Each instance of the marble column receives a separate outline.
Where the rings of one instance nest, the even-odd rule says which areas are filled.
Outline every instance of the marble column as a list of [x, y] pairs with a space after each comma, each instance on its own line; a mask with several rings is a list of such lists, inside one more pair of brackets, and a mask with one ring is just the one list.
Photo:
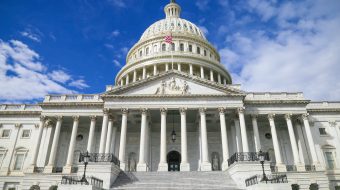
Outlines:
[[145, 160], [146, 147], [145, 146], [146, 142], [147, 124], [147, 109], [141, 109], [141, 127], [140, 142], [139, 159], [139, 161], [137, 165], [137, 171], [141, 171], [146, 172], [147, 170], [147, 166]]
[[210, 70], [210, 81], [214, 82], [214, 75], [213, 70]]
[[296, 140], [292, 123], [291, 119], [292, 115], [290, 114], [285, 114], [285, 117], [287, 125], [289, 136], [291, 144], [292, 151], [294, 160], [294, 163], [297, 167], [298, 171], [304, 171], [304, 166], [302, 166], [299, 156], [297, 144]]
[[155, 63], [153, 70], [153, 74], [154, 76], [157, 75], [157, 65]]
[[129, 74], [127, 74], [125, 80], [125, 84], [128, 85], [129, 83], [130, 77], [129, 79]]
[[107, 134], [106, 138], [105, 153], [106, 154], [112, 153], [110, 152], [111, 150], [111, 143], [112, 137], [113, 123], [114, 121], [112, 117], [109, 117], [108, 126]]
[[107, 133], [108, 119], [109, 115], [109, 111], [108, 109], [104, 109], [103, 112], [103, 120], [102, 124], [100, 140], [99, 153], [104, 153], [105, 151], [105, 145]]
[[116, 149], [117, 151], [116, 146], [116, 141], [117, 131], [117, 127], [114, 126], [112, 132], [112, 143], [111, 141], [112, 152], [115, 156], [116, 154]]
[[238, 116], [236, 115], [234, 119], [235, 136], [236, 152], [243, 152], [242, 143], [241, 137], [240, 124]]
[[181, 64], [180, 63], [176, 64], [178, 65], [178, 71], [182, 72], [181, 71]]
[[54, 166], [55, 162], [56, 156], [59, 140], [60, 133], [62, 121], [62, 116], [57, 116], [57, 120], [54, 134], [52, 143], [51, 150], [49, 158], [48, 164], [44, 169], [44, 173], [52, 173], [53, 171]]
[[146, 79], [146, 69], [147, 68], [143, 67], [142, 74], [142, 79]]
[[204, 79], [204, 70], [203, 66], [200, 66], [200, 68], [201, 78]]
[[244, 112], [244, 108], [238, 108], [238, 112], [240, 124], [241, 135], [242, 141], [242, 146], [243, 152], [249, 152], [248, 141], [247, 136], [247, 132], [245, 123]]
[[212, 170], [210, 161], [209, 160], [208, 142], [207, 134], [206, 121], [206, 109], [204, 108], [200, 108], [199, 111], [200, 115], [201, 131], [202, 152], [201, 170], [202, 171], [210, 171]]
[[41, 116], [38, 130], [38, 135], [35, 144], [34, 144], [35, 146], [32, 157], [31, 163], [26, 172], [29, 173], [33, 173], [36, 166], [38, 156], [41, 143], [41, 142], [43, 131], [44, 126], [46, 121], [46, 117], [45, 116]]
[[257, 121], [257, 117], [258, 117], [257, 115], [253, 115], [251, 116], [252, 118], [252, 122], [254, 135], [255, 151], [255, 152], [259, 152], [261, 149], [261, 145], [259, 133]]
[[190, 171], [190, 165], [188, 161], [187, 143], [187, 134], [186, 117], [186, 113], [187, 109], [185, 108], [180, 108], [181, 124], [181, 158], [180, 171]]
[[305, 146], [306, 144], [305, 139], [303, 134], [303, 130], [301, 125], [300, 120], [297, 120], [296, 124], [295, 122], [295, 127], [297, 132], [298, 140], [297, 144], [298, 144], [299, 155], [301, 163], [304, 165], [305, 165], [305, 156], [307, 153], [306, 154], [307, 147]]
[[122, 109], [122, 121], [121, 126], [120, 143], [119, 154], [120, 166], [121, 170], [125, 171], [126, 170], [125, 153], [126, 143], [127, 125], [127, 121], [128, 109]]
[[190, 75], [193, 75], [193, 65], [191, 63], [189, 66], [189, 71]]
[[167, 64], [169, 63], [165, 64], [165, 70], [166, 72], [169, 71], [169, 64]]
[[88, 139], [87, 150], [89, 153], [93, 153], [92, 151], [92, 147], [94, 143], [93, 144], [95, 132], [96, 118], [96, 116], [90, 116], [90, 122], [91, 120], [90, 126], [89, 135]]
[[133, 75], [133, 82], [136, 82], [137, 80], [137, 72], [138, 71], [134, 70]]
[[160, 113], [161, 111], [161, 129], [160, 140], [161, 138], [160, 145], [160, 162], [158, 167], [158, 171], [168, 171], [168, 164], [166, 158], [167, 146], [166, 129], [166, 125], [167, 109], [165, 108], [161, 108]]
[[308, 119], [308, 114], [303, 114], [302, 117], [306, 134], [309, 147], [312, 159], [313, 165], [315, 165], [316, 169], [318, 170], [322, 170], [320, 163], [317, 156], [315, 145], [312, 134], [310, 127], [310, 125]]
[[280, 148], [278, 139], [275, 125], [275, 121], [274, 120], [275, 114], [268, 114], [268, 116], [271, 132], [273, 143], [274, 150], [276, 161], [276, 166], [279, 172], [284, 172], [286, 170], [285, 166], [284, 166], [282, 161]]
[[73, 124], [71, 136], [68, 152], [68, 154], [66, 164], [63, 169], [63, 173], [71, 173], [72, 168], [73, 164], [74, 154], [74, 149], [76, 144], [76, 140], [78, 128], [79, 120], [79, 116], [73, 116]]
[[222, 167], [222, 171], [225, 171], [228, 167], [229, 152], [228, 147], [227, 133], [225, 117], [225, 108], [220, 107], [219, 109], [220, 123], [221, 132], [222, 150], [223, 158]]
[[218, 83], [221, 84], [222, 83], [221, 78], [221, 76], [218, 72]]

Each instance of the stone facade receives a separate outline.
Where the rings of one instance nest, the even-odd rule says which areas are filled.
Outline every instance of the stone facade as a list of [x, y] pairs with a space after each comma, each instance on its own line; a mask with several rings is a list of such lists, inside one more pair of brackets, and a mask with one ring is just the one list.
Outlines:
[[[265, 92], [261, 93], [247, 92], [240, 90], [240, 85], [233, 84], [230, 75], [220, 62], [219, 55], [213, 46], [208, 42], [199, 28], [190, 22], [180, 18], [181, 7], [173, 2], [165, 7], [166, 18], [155, 23], [147, 29], [140, 40], [127, 54], [127, 63], [116, 77], [116, 84], [108, 87], [105, 93], [87, 95], [47, 95], [42, 103], [33, 105], [0, 105], [0, 188], [7, 189], [14, 186], [18, 189], [26, 189], [37, 184], [44, 188], [60, 183], [61, 175], [75, 175], [73, 170], [79, 166], [79, 154], [87, 151], [91, 153], [114, 154], [120, 161], [120, 168], [124, 171], [165, 172], [169, 170], [192, 171], [205, 171], [218, 170], [227, 171], [233, 175], [241, 171], [251, 170], [251, 164], [241, 162], [236, 165], [228, 165], [228, 159], [237, 152], [269, 152], [270, 160], [267, 164], [271, 166], [271, 173], [287, 173], [289, 181], [300, 185], [302, 189], [307, 189], [311, 183], [318, 183], [321, 189], [334, 189], [340, 185], [340, 102], [313, 102], [304, 98], [303, 93], [286, 92], [278, 93]], [[169, 35], [171, 30], [174, 46], [163, 42], [165, 35]]]

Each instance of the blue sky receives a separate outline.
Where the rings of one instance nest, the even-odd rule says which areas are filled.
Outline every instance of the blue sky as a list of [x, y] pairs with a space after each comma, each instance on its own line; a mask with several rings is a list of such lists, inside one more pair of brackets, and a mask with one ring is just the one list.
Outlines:
[[[21, 1], [17, 0], [1, 0], [0, 8], [0, 102], [6, 103], [39, 102], [47, 94], [90, 93], [99, 93], [105, 91], [105, 85], [114, 83], [115, 75], [125, 63], [126, 53], [138, 40], [145, 29], [154, 22], [164, 17], [163, 7], [170, 1], [140, 0], [52, 0], [48, 1], [42, 0]], [[195, 23], [205, 32], [208, 40], [220, 51], [222, 62], [232, 74], [234, 83], [241, 83], [243, 89], [249, 91], [302, 91], [309, 100], [340, 100], [340, 35], [340, 0], [302, 0], [298, 1], [256, 0], [241, 1], [237, 0], [198, 0], [194, 1], [176, 0], [182, 7], [182, 17]]]

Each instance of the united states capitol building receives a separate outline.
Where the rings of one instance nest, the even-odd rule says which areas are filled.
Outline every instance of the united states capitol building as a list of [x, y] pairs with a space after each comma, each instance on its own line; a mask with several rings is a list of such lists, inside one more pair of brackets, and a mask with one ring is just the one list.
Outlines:
[[[267, 186], [277, 189], [321, 189], [340, 190], [340, 102], [314, 102], [304, 98], [303, 92], [248, 92], [241, 90], [241, 85], [233, 83], [231, 76], [220, 61], [220, 55], [196, 25], [180, 17], [181, 7], [173, 0], [164, 9], [166, 17], [156, 22], [146, 29], [137, 43], [131, 48], [126, 57], [126, 64], [116, 76], [115, 84], [106, 86], [106, 91], [95, 94], [46, 95], [42, 103], [30, 105], [16, 105], [12, 104], [0, 105], [0, 189], [10, 190], [27, 189], [47, 189], [62, 185], [62, 176], [75, 177], [83, 175], [84, 165], [79, 157], [88, 151], [91, 158], [88, 164], [86, 175], [95, 177], [100, 180], [104, 189], [248, 189], [265, 184], [259, 177], [263, 172], [259, 157], [260, 150], [265, 154], [264, 169], [269, 181], [283, 175], [285, 183], [267, 184]], [[165, 43], [164, 37], [172, 35], [172, 43]], [[246, 184], [250, 179], [254, 179], [252, 186]]]

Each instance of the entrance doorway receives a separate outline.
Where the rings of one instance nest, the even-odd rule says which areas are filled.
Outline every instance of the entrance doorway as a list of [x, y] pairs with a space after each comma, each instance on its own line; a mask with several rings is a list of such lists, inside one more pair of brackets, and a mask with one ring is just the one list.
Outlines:
[[181, 157], [180, 153], [176, 151], [172, 151], [168, 153], [167, 157], [168, 167], [168, 171], [180, 171], [180, 167]]

